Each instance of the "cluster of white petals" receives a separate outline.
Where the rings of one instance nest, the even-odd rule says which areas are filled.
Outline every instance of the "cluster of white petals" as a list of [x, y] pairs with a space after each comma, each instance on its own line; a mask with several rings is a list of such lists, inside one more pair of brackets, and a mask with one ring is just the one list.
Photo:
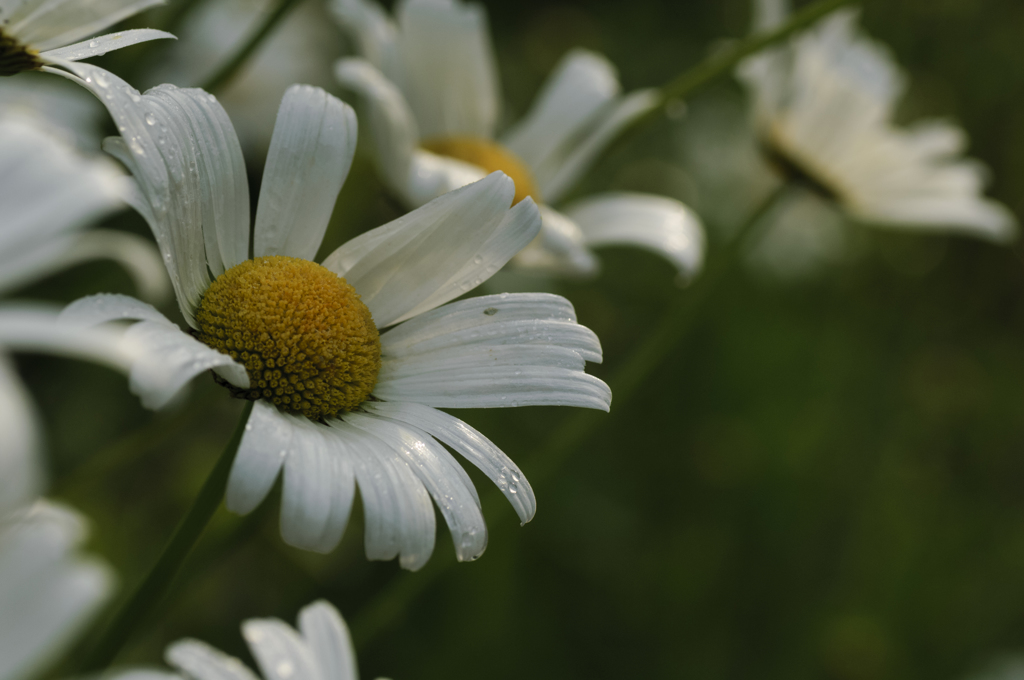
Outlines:
[[[495, 139], [502, 108], [495, 59], [482, 6], [451, 0], [411, 0], [399, 4], [393, 20], [374, 0], [334, 0], [331, 7], [342, 25], [352, 33], [362, 58], [341, 59], [335, 71], [341, 83], [359, 94], [366, 104], [365, 124], [369, 125], [373, 157], [385, 182], [409, 207], [416, 207], [448, 191], [481, 178], [486, 171], [471, 163], [429, 151], [421, 146], [423, 140], [445, 138]], [[648, 249], [670, 260], [685, 279], [694, 276], [703, 263], [705, 243], [701, 221], [689, 208], [674, 199], [635, 193], [601, 194], [556, 208], [611, 140], [625, 126], [660, 102], [655, 90], [639, 90], [623, 96], [614, 66], [599, 54], [577, 48], [566, 55], [549, 78], [526, 116], [499, 136], [500, 144], [528, 166], [541, 195], [543, 228], [537, 239], [512, 261], [522, 268], [578, 276], [596, 273], [599, 264], [590, 247], [606, 245], [628, 245]]]

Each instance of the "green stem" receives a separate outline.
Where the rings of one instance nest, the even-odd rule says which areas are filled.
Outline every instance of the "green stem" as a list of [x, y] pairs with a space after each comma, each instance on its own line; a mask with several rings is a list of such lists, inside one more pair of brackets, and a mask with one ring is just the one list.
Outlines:
[[212, 76], [200, 87], [208, 92], [213, 92], [225, 85], [229, 80], [235, 76], [238, 70], [268, 35], [279, 21], [297, 4], [299, 0], [278, 0], [277, 5], [246, 43]]
[[[531, 458], [530, 484], [537, 487], [550, 480], [578, 450], [602, 428], [609, 427], [623, 410], [624, 404], [633, 398], [667, 356], [684, 340], [704, 303], [735, 268], [745, 247], [756, 237], [766, 215], [776, 207], [788, 193], [790, 185], [782, 183], [763, 200], [697, 281], [669, 306], [658, 325], [615, 372], [608, 382], [612, 390], [614, 407], [610, 414], [582, 409], [573, 412], [558, 429], [547, 437], [543, 449]], [[391, 582], [367, 605], [350, 618], [350, 628], [357, 647], [365, 645], [402, 615], [413, 601], [453, 565], [453, 561], [435, 559], [417, 574], [402, 573]], [[512, 512], [510, 504], [500, 502], [500, 492], [491, 488], [483, 505], [492, 507], [488, 518], [493, 534], [513, 525], [501, 516]]]
[[138, 628], [146, 616], [161, 599], [223, 499], [228, 477], [242, 438], [254, 402], [247, 401], [233, 435], [207, 478], [187, 515], [181, 521], [156, 564], [120, 610], [78, 670], [78, 675], [99, 671], [109, 666], [127, 640]]

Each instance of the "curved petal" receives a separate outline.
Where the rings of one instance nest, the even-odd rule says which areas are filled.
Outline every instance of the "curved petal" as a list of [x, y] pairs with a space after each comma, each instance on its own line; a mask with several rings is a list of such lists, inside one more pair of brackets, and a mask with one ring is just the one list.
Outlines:
[[441, 411], [419, 404], [395, 402], [369, 402], [363, 406], [368, 412], [388, 417], [423, 430], [459, 453], [484, 473], [496, 485], [513, 507], [523, 523], [530, 522], [536, 511], [536, 497], [525, 476], [515, 463], [485, 436], [461, 420]]
[[[260, 680], [253, 672], [236, 658], [225, 654], [205, 643], [194, 639], [183, 639], [168, 646], [165, 652], [165, 659], [168, 664], [195, 680]], [[122, 675], [117, 677], [117, 680], [130, 680]]]
[[499, 172], [473, 184], [445, 195], [397, 220], [348, 242], [325, 260], [324, 266], [344, 277], [355, 287], [370, 310], [378, 327], [384, 327], [441, 304], [469, 290], [490, 275], [511, 257], [511, 249], [531, 237], [539, 227], [532, 203], [509, 211], [515, 186], [508, 177]]
[[347, 626], [337, 610], [329, 603], [324, 600], [319, 600], [301, 609], [298, 621], [299, 629], [306, 640], [316, 660], [322, 678], [326, 680], [358, 680], [358, 674], [352, 642]]
[[368, 132], [371, 145], [371, 155], [382, 177], [392, 190], [401, 195], [408, 193], [407, 185], [410, 181], [410, 166], [414, 151], [419, 143], [419, 134], [413, 115], [400, 90], [379, 71], [367, 61], [355, 58], [339, 60], [335, 67], [335, 75], [343, 86], [354, 91], [361, 97], [364, 105], [360, 116]]
[[339, 192], [351, 166], [357, 139], [356, 116], [350, 107], [321, 89], [306, 85], [292, 85], [283, 96], [272, 138], [265, 167], [255, 222], [254, 249], [255, 256], [283, 255], [313, 260], [325, 232]]
[[0, 346], [11, 350], [38, 352], [94, 361], [126, 372], [144, 353], [144, 348], [126, 335], [121, 329], [109, 328], [91, 328], [69, 323], [60, 316], [56, 308], [42, 305], [8, 304], [0, 308]]
[[698, 216], [683, 203], [666, 197], [635, 193], [615, 192], [592, 196], [573, 203], [565, 208], [565, 215], [580, 227], [588, 246], [627, 245], [644, 248], [664, 257], [673, 263], [684, 280], [692, 279], [702, 268], [706, 245], [703, 226]]
[[311, 652], [295, 630], [279, 619], [247, 619], [242, 626], [243, 635], [258, 665], [265, 680], [278, 680], [317, 679], [321, 677], [318, 672]]
[[292, 419], [282, 414], [271, 404], [258, 399], [254, 405], [229, 476], [225, 497], [225, 505], [229, 511], [243, 515], [247, 514], [256, 508], [270, 491], [291, 448], [294, 426]]
[[354, 493], [354, 478], [351, 463], [337, 445], [334, 435], [328, 428], [299, 417], [290, 417], [293, 427], [290, 449], [284, 463], [284, 480], [281, 509], [281, 531], [284, 542], [299, 548], [325, 553], [337, 546], [347, 524]]
[[563, 57], [546, 81], [526, 116], [503, 135], [503, 144], [534, 169], [549, 165], [551, 154], [556, 154], [600, 111], [617, 97], [621, 89], [615, 67], [602, 55], [585, 49], [573, 49]]
[[508, 293], [476, 297], [451, 303], [425, 313], [392, 328], [381, 335], [382, 355], [388, 360], [470, 345], [553, 345], [571, 350], [587, 361], [600, 363], [602, 359], [601, 345], [596, 335], [589, 329], [577, 323], [573, 306], [563, 297], [544, 293]]
[[389, 445], [405, 459], [429, 491], [450, 528], [458, 561], [473, 560], [480, 556], [486, 547], [487, 533], [480, 506], [471, 482], [465, 472], [433, 438], [415, 428], [384, 418], [352, 413], [345, 416], [346, 422], [375, 436]]
[[212, 349], [172, 325], [155, 321], [142, 321], [131, 326], [124, 334], [126, 340], [144, 349], [144, 356], [132, 365], [129, 377], [129, 386], [132, 393], [138, 395], [146, 408], [159, 409], [168, 403], [186, 383], [202, 372], [213, 369], [226, 380], [237, 386], [245, 388], [249, 387], [249, 379], [244, 366], [236, 362], [229, 356]]
[[162, 4], [164, 0], [97, 0], [90, 2], [81, 2], [73, 0], [32, 0], [18, 5], [14, 12], [5, 17], [5, 31], [41, 52], [72, 43], [103, 30], [150, 7]]
[[210, 281], [207, 264], [215, 275], [248, 257], [248, 188], [239, 142], [224, 111], [212, 96], [200, 90], [161, 85], [142, 95], [114, 75], [87, 64], [69, 63], [67, 67], [83, 79], [82, 83], [106, 105], [120, 130], [123, 142], [104, 145], [127, 165], [136, 179], [146, 207], [140, 211], [148, 221], [164, 257], [182, 312], [190, 325], [195, 325], [193, 313]]
[[542, 221], [540, 233], [521, 251], [512, 260], [514, 266], [520, 269], [548, 272], [571, 277], [585, 278], [596, 275], [600, 267], [598, 260], [586, 244], [582, 230], [573, 220], [546, 205], [541, 205], [540, 210]]
[[20, 506], [30, 502], [42, 492], [45, 476], [41, 459], [41, 426], [35, 407], [17, 374], [4, 355], [0, 352], [0, 431], [3, 435], [0, 439], [0, 518]]
[[450, 2], [414, 1], [399, 5], [396, 17], [400, 32], [399, 46], [402, 72], [398, 85], [402, 88], [419, 124], [421, 134], [425, 137], [470, 135], [487, 138], [492, 137], [501, 107], [497, 72], [485, 11], [482, 6]]
[[657, 107], [661, 101], [658, 90], [638, 90], [619, 99], [602, 113], [582, 132], [580, 137], [560, 155], [551, 157], [542, 164], [533, 167], [541, 192], [548, 201], [556, 203], [566, 194], [589, 168], [598, 155], [621, 130], [637, 118]]
[[148, 41], [160, 39], [178, 39], [173, 35], [163, 31], [152, 29], [133, 29], [116, 33], [99, 36], [91, 40], [85, 41], [43, 52], [39, 56], [45, 61], [50, 60], [77, 61], [103, 55], [108, 52]]
[[333, 420], [330, 425], [349, 446], [366, 515], [365, 548], [368, 559], [391, 559], [398, 553], [401, 567], [414, 571], [426, 564], [433, 551], [436, 531], [435, 516], [430, 495], [410, 466], [389, 444], [363, 430], [343, 421]]
[[480, 180], [487, 176], [487, 172], [478, 166], [453, 158], [432, 153], [423, 149], [416, 149], [413, 153], [403, 185], [395, 190], [406, 205], [415, 208], [423, 205], [444, 194]]
[[171, 293], [169, 282], [160, 257], [150, 241], [130, 233], [118, 231], [97, 229], [79, 233], [58, 236], [30, 248], [0, 252], [0, 291], [11, 289], [34, 281], [78, 263], [99, 259], [109, 258], [124, 267], [131, 276], [141, 296], [154, 301], [162, 301]]
[[147, 320], [166, 324], [177, 330], [177, 327], [152, 305], [126, 295], [101, 293], [81, 298], [68, 304], [60, 313], [59, 320], [73, 326], [90, 327], [117, 320]]

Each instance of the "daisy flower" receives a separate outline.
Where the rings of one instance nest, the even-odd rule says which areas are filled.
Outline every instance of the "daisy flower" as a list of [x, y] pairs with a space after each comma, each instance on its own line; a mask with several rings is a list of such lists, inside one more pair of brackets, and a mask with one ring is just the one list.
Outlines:
[[[85, 519], [73, 509], [43, 500], [39, 500], [26, 506], [0, 513], [0, 680], [23, 680], [42, 670], [65, 650], [112, 592], [114, 583], [113, 573], [105, 563], [81, 553], [79, 549], [87, 534]], [[10, 500], [0, 488], [0, 508]]]
[[[297, 629], [276, 618], [246, 620], [242, 626], [243, 636], [264, 678], [268, 680], [358, 680], [358, 673], [353, 646], [347, 626], [337, 610], [328, 602], [319, 600], [300, 610]], [[185, 639], [169, 645], [165, 653], [166, 662], [178, 673], [169, 673], [151, 670], [127, 670], [115, 676], [116, 680], [260, 680], [258, 676], [240, 661], [198, 640]]]
[[529, 198], [512, 207], [514, 183], [501, 172], [445, 195], [392, 222], [353, 239], [316, 265], [313, 261], [354, 153], [357, 120], [349, 107], [316, 87], [295, 85], [285, 93], [275, 126], [259, 197], [250, 259], [249, 199], [241, 149], [227, 116], [214, 97], [200, 90], [161, 85], [141, 95], [120, 79], [89, 65], [72, 66], [107, 106], [123, 134], [104, 145], [130, 168], [140, 188], [132, 202], [149, 222], [164, 256], [189, 333], [180, 330], [152, 307], [125, 296], [94, 296], [69, 305], [64, 316], [84, 326], [122, 319], [140, 319], [127, 333], [160, 353], [175, 385], [132, 374], [132, 386], [149, 407], [160, 407], [191, 377], [210, 368], [234, 395], [256, 401], [228, 481], [226, 507], [247, 514], [262, 501], [283, 469], [282, 535], [289, 544], [326, 553], [342, 538], [358, 483], [366, 517], [366, 554], [373, 559], [399, 558], [403, 567], [419, 569], [432, 553], [435, 530], [432, 497], [451, 529], [458, 559], [474, 559], [485, 549], [486, 530], [474, 484], [440, 441], [464, 456], [497, 484], [525, 522], [535, 511], [534, 494], [517, 466], [482, 434], [437, 407], [505, 407], [547, 404], [609, 409], [609, 387], [583, 371], [585, 362], [601, 360], [601, 347], [594, 333], [577, 324], [572, 306], [561, 297], [542, 294], [501, 294], [447, 303], [481, 284], [535, 237], [541, 225], [537, 207]]
[[652, 250], [671, 261], [685, 279], [693, 276], [702, 265], [705, 242], [700, 220], [686, 206], [670, 198], [634, 193], [603, 193], [555, 208], [621, 128], [659, 103], [656, 90], [641, 90], [623, 96], [614, 67], [601, 54], [574, 49], [559, 63], [526, 116], [498, 137], [494, 136], [501, 114], [500, 89], [483, 7], [450, 0], [409, 0], [399, 5], [393, 21], [377, 3], [366, 0], [334, 0], [331, 6], [342, 26], [351, 32], [362, 57], [340, 60], [335, 71], [341, 83], [359, 94], [367, 106], [373, 158], [385, 183], [411, 208], [499, 169], [515, 180], [517, 201], [531, 195], [541, 206], [543, 228], [539, 238], [514, 259], [516, 266], [576, 276], [595, 274], [599, 264], [590, 248], [605, 245], [630, 245]]
[[136, 29], [98, 36], [88, 40], [83, 39], [153, 6], [162, 4], [164, 0], [3, 0], [0, 4], [0, 76], [8, 76], [29, 70], [43, 69], [50, 65], [76, 61], [102, 55], [110, 51], [155, 39], [174, 38], [172, 34], [152, 29]]
[[[1016, 221], [1006, 207], [981, 195], [986, 173], [978, 163], [961, 157], [967, 142], [963, 130], [945, 121], [924, 121], [903, 129], [893, 123], [894, 106], [904, 87], [904, 78], [887, 49], [859, 34], [856, 25], [858, 11], [848, 9], [835, 12], [812, 29], [792, 39], [788, 45], [760, 53], [742, 63], [736, 73], [753, 95], [756, 123], [763, 146], [783, 173], [803, 180], [834, 199], [848, 215], [862, 222], [909, 229], [957, 232], [1003, 242], [1016, 235]], [[767, 30], [782, 24], [788, 12], [784, 0], [761, 0], [755, 4], [755, 30]]]

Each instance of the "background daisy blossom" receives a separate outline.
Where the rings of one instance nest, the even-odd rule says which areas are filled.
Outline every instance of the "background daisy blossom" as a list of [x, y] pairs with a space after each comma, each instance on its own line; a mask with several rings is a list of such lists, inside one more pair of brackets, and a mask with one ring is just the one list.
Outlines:
[[478, 179], [491, 170], [502, 169], [516, 179], [518, 199], [531, 194], [539, 203], [544, 225], [538, 239], [514, 258], [513, 264], [524, 268], [577, 276], [594, 274], [600, 265], [590, 248], [605, 245], [630, 245], [654, 251], [673, 263], [684, 279], [694, 276], [702, 265], [705, 246], [703, 228], [697, 216], [679, 201], [654, 195], [618, 192], [587, 197], [555, 209], [615, 135], [625, 126], [659, 103], [655, 90], [641, 90], [623, 96], [614, 68], [603, 56], [586, 50], [571, 50], [556, 67], [527, 115], [496, 139], [495, 135], [501, 116], [501, 93], [483, 6], [452, 1], [414, 0], [400, 4], [393, 21], [377, 3], [361, 0], [337, 0], [330, 5], [343, 27], [352, 33], [362, 58], [340, 60], [335, 70], [340, 82], [366, 99], [373, 157], [386, 184], [408, 205], [414, 208], [445, 192]]
[[[369, 399], [354, 410], [316, 420], [282, 412], [263, 399], [256, 402], [231, 473], [226, 498], [228, 509], [247, 514], [266, 496], [282, 468], [284, 472], [281, 530], [286, 543], [326, 553], [339, 543], [358, 483], [366, 516], [366, 552], [371, 559], [400, 558], [401, 565], [412, 570], [424, 565], [433, 550], [435, 530], [432, 497], [451, 529], [458, 559], [474, 559], [484, 551], [487, 535], [477, 493], [469, 477], [439, 441], [459, 452], [498, 485], [525, 523], [534, 516], [535, 497], [520, 469], [482, 434], [437, 408], [569, 405], [608, 410], [611, 395], [605, 383], [583, 372], [585, 361], [601, 361], [600, 343], [592, 332], [576, 323], [572, 306], [562, 297], [543, 294], [502, 294], [446, 303], [479, 285], [535, 237], [541, 222], [535, 203], [526, 199], [510, 209], [515, 188], [508, 176], [498, 173], [441, 197], [399, 219], [352, 240], [327, 257], [322, 265], [353, 285], [380, 329], [381, 367]], [[141, 95], [118, 78], [93, 66], [72, 65], [84, 84], [102, 97], [123, 134], [104, 145], [131, 169], [139, 187], [132, 204], [147, 219], [164, 254], [183, 316], [197, 330], [196, 311], [211, 281], [249, 258], [248, 194], [241, 151], [226, 114], [210, 94], [163, 85]], [[268, 157], [255, 222], [253, 251], [256, 258], [281, 255], [311, 260], [315, 255], [354, 152], [357, 120], [349, 107], [315, 87], [293, 86], [282, 101]], [[251, 387], [245, 367], [180, 330], [152, 307], [128, 297], [105, 295], [78, 300], [66, 309], [64, 319], [88, 326], [119, 319], [139, 319], [126, 334], [165, 358], [162, 366], [131, 372], [132, 387], [149, 407], [162, 407], [188, 379], [210, 368], [241, 391]]]

